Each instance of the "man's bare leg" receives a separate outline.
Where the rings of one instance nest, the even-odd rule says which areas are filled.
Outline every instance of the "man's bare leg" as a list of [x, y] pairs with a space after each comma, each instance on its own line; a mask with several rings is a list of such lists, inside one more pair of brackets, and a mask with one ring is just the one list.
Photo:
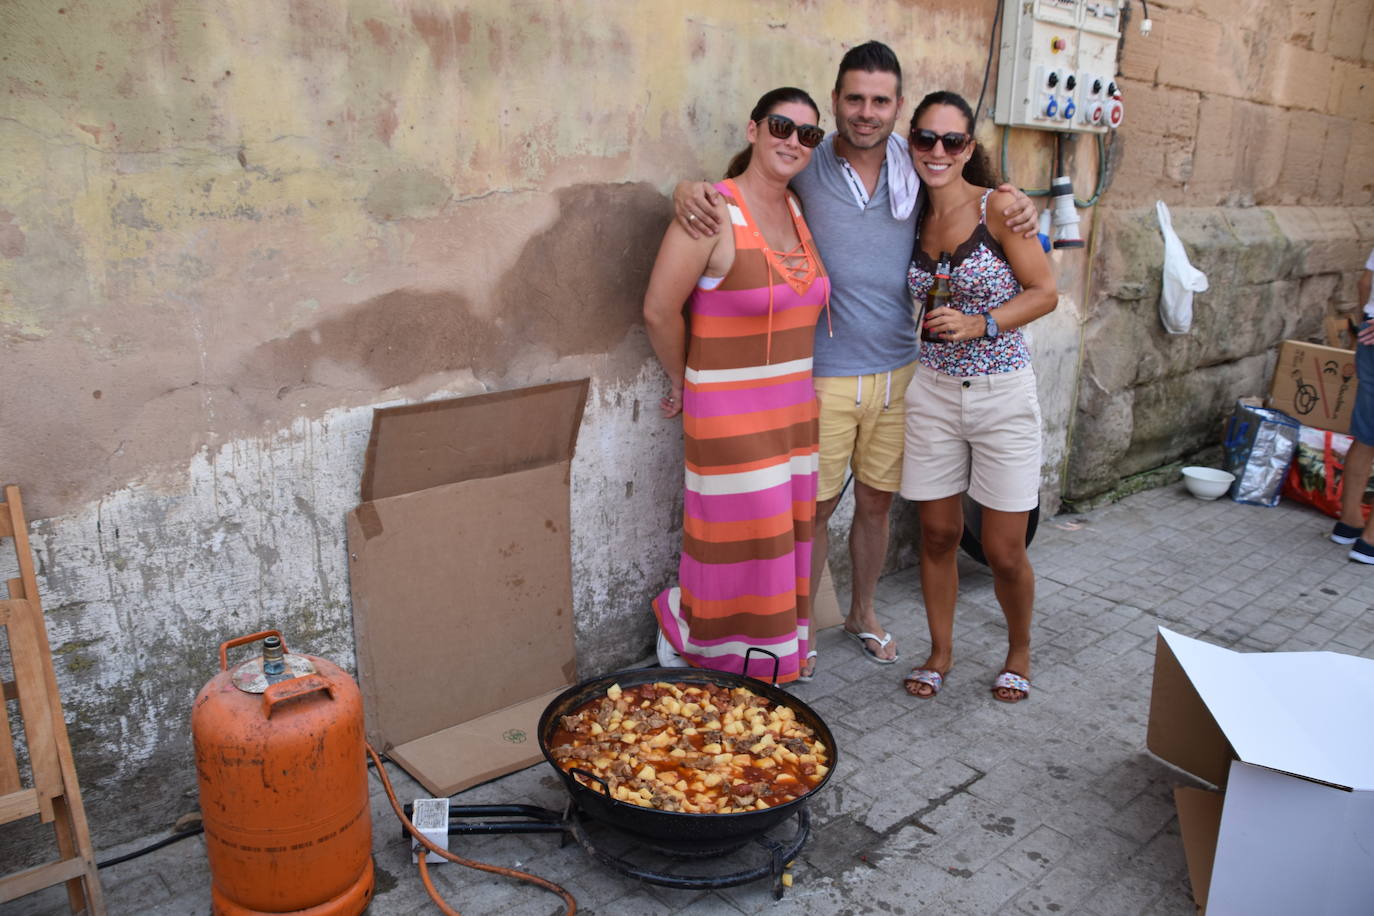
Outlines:
[[[855, 479], [855, 512], [849, 539], [852, 570], [851, 605], [843, 627], [851, 633], [869, 632], [884, 637], [888, 635], [878, 620], [873, 605], [873, 599], [888, 549], [890, 525], [890, 511], [894, 494], [871, 487]], [[878, 640], [868, 639], [864, 644], [881, 660], [896, 660], [897, 647], [890, 641], [882, 647]]]

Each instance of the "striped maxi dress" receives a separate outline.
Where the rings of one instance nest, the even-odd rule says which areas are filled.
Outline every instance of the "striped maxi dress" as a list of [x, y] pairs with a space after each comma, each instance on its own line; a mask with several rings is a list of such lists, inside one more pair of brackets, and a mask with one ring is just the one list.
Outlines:
[[779, 656], [778, 682], [794, 681], [810, 649], [810, 568], [818, 466], [818, 408], [811, 375], [815, 328], [822, 306], [828, 306], [829, 283], [795, 197], [787, 199], [801, 244], [788, 253], [770, 251], [733, 180], [716, 185], [727, 199], [736, 248], [735, 261], [717, 288], [696, 287], [690, 300], [690, 338], [683, 396], [685, 471], [683, 543], [678, 586], [666, 589], [652, 603], [662, 632], [682, 658], [694, 666], [771, 679], [774, 660], [755, 652], [744, 671], [747, 649], [758, 646]]

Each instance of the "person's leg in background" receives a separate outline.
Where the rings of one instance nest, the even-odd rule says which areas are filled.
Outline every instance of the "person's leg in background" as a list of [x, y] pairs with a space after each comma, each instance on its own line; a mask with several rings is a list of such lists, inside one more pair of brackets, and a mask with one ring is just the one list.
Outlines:
[[1374, 446], [1357, 440], [1352, 442], [1346, 457], [1342, 474], [1342, 493], [1341, 516], [1331, 535], [1331, 539], [1339, 544], [1352, 545], [1361, 535], [1368, 543], [1374, 535], [1374, 531], [1366, 530], [1366, 522], [1361, 507], [1362, 501], [1374, 464]]
[[[1366, 319], [1358, 334], [1356, 361], [1358, 385], [1352, 413], [1351, 434], [1354, 440], [1347, 454], [1342, 479], [1342, 514], [1331, 534], [1331, 539], [1337, 543], [1351, 545], [1349, 559], [1374, 566], [1374, 513], [1366, 523], [1361, 505], [1374, 465], [1374, 320]], [[1366, 270], [1360, 289], [1367, 294], [1370, 272]]]

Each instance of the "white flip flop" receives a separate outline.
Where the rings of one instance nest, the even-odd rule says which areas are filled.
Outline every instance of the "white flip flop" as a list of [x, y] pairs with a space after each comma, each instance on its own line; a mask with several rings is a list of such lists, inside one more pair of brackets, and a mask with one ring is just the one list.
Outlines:
[[892, 658], [883, 658], [876, 654], [867, 644], [867, 640], [872, 640], [878, 643], [880, 649], [885, 648], [893, 639], [891, 632], [881, 638], [876, 634], [869, 632], [861, 632], [857, 633], [844, 629], [845, 634], [855, 640], [863, 650], [866, 656], [877, 664], [888, 665], [896, 663], [900, 658], [899, 653]]

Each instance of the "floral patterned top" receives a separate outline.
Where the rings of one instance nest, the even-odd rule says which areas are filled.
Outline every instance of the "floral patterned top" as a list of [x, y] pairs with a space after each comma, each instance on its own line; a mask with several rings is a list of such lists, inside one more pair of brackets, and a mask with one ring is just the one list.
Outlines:
[[[986, 210], [990, 189], [984, 193], [980, 207], [980, 220], [971, 236], [956, 248], [951, 259], [951, 306], [969, 315], [980, 315], [1005, 303], [1022, 291], [999, 243], [993, 238], [986, 225]], [[1015, 371], [1031, 365], [1030, 352], [1020, 328], [1003, 331], [994, 339], [984, 337], [952, 342], [921, 341], [919, 359], [923, 365], [949, 376], [968, 377]], [[936, 264], [920, 247], [918, 238], [908, 274], [908, 286], [918, 313], [933, 283]]]

